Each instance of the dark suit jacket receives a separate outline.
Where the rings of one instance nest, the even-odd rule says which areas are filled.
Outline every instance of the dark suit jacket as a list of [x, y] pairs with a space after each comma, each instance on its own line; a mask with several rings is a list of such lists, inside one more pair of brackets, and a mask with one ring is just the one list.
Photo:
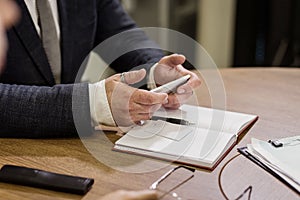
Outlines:
[[[9, 48], [7, 59], [7, 65], [0, 78], [0, 108], [1, 112], [0, 137], [63, 137], [76, 135], [76, 128], [81, 132], [89, 134], [91, 130], [91, 123], [89, 107], [88, 90], [87, 83], [73, 84], [80, 67], [85, 58], [93, 48], [106, 39], [118, 33], [126, 30], [135, 28], [136, 26], [132, 20], [123, 10], [118, 0], [58, 0], [59, 19], [61, 34], [62, 74], [61, 78], [62, 84], [56, 85], [39, 36], [36, 31], [30, 15], [23, 0], [17, 0], [22, 12], [22, 17], [18, 24], [8, 31]], [[131, 68], [146, 63], [153, 63], [158, 61], [162, 56], [161, 51], [146, 49], [138, 51], [134, 51], [112, 62], [111, 65], [117, 72], [127, 71]], [[101, 56], [105, 58], [112, 53], [103, 51]], [[138, 41], [148, 41], [147, 37], [141, 36]], [[80, 121], [81, 126], [75, 126], [74, 121]], [[72, 93], [76, 96], [72, 101]], [[75, 111], [72, 115], [72, 106]]]

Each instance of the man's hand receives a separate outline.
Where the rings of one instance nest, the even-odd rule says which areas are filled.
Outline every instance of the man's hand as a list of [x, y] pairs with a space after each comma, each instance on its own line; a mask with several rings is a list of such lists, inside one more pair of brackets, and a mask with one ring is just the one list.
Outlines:
[[102, 200], [157, 200], [158, 198], [156, 192], [151, 190], [137, 191], [133, 191], [120, 190], [113, 192], [106, 195], [99, 199]]
[[113, 117], [118, 127], [119, 126], [129, 126], [135, 123], [138, 124], [142, 120], [146, 120], [150, 119], [153, 113], [161, 107], [161, 105], [167, 102], [167, 94], [163, 93], [155, 93], [131, 87], [127, 85], [136, 83], [142, 80], [146, 76], [146, 72], [143, 68], [142, 70], [127, 72], [124, 76], [125, 81], [127, 84], [121, 82], [120, 81], [120, 74], [117, 74], [110, 77], [105, 81], [105, 86], [107, 97]]
[[172, 55], [163, 57], [158, 63], [154, 71], [154, 79], [156, 84], [161, 85], [165, 84], [178, 78], [185, 75], [190, 74], [191, 76], [187, 83], [177, 88], [177, 90], [176, 94], [169, 94], [168, 101], [169, 102], [163, 105], [165, 108], [174, 109], [178, 109], [182, 103], [183, 103], [193, 94], [193, 90], [201, 84], [200, 80], [196, 74], [184, 68], [182, 65], [185, 61], [185, 57], [182, 55], [174, 54]]

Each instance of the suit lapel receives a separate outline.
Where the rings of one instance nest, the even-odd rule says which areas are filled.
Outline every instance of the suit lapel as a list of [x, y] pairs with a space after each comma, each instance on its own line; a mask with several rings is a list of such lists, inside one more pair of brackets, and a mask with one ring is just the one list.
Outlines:
[[47, 58], [46, 54], [43, 48], [42, 43], [32, 21], [31, 17], [23, 0], [17, 0], [18, 3], [21, 8], [22, 14], [20, 21], [14, 28], [21, 41], [22, 41], [32, 60], [33, 60], [42, 76], [50, 85], [54, 85], [55, 81], [49, 64]]

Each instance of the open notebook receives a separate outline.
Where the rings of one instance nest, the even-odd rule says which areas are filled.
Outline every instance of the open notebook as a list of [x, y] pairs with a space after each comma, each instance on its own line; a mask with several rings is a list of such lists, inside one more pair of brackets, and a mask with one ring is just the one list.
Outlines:
[[237, 142], [238, 136], [257, 120], [258, 116], [246, 114], [226, 111], [196, 106], [186, 105], [182, 105], [179, 110], [171, 110], [166, 111], [160, 110], [153, 115], [160, 116], [184, 119], [195, 125], [180, 125], [158, 120], [149, 120], [142, 126], [136, 126], [116, 142], [113, 149], [119, 151], [146, 156], [172, 161], [213, 170], [222, 159], [233, 147]]

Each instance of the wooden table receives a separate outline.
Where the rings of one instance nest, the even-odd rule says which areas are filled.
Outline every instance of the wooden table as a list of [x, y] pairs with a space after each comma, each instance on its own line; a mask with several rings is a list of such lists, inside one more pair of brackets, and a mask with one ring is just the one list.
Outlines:
[[[0, 139], [0, 165], [11, 164], [37, 168], [55, 172], [95, 178], [95, 183], [90, 192], [83, 196], [69, 194], [8, 184], [0, 183], [0, 199], [66, 199], [96, 199], [109, 192], [119, 189], [128, 189], [132, 190], [145, 189], [160, 176], [175, 165], [166, 165], [166, 162], [159, 161], [164, 167], [153, 171], [138, 173], [130, 173], [119, 171], [104, 164], [92, 156], [79, 139], [45, 139], [41, 140], [19, 139]], [[222, 69], [220, 72], [225, 85], [227, 110], [256, 114], [260, 117], [258, 121], [246, 135], [237, 146], [241, 147], [250, 142], [251, 137], [265, 140], [296, 135], [300, 133], [300, 69], [290, 68], [238, 68], [234, 69]], [[247, 186], [253, 185], [252, 199], [299, 199], [299, 196], [283, 184], [242, 156], [238, 156], [225, 167], [222, 176], [222, 186], [227, 196], [232, 199], [242, 193]], [[224, 199], [218, 186], [218, 176], [223, 165], [238, 152], [235, 147], [213, 172], [198, 169], [194, 178], [176, 190], [181, 196], [193, 199]], [[199, 105], [210, 106], [211, 101], [205, 82], [197, 92]]]

